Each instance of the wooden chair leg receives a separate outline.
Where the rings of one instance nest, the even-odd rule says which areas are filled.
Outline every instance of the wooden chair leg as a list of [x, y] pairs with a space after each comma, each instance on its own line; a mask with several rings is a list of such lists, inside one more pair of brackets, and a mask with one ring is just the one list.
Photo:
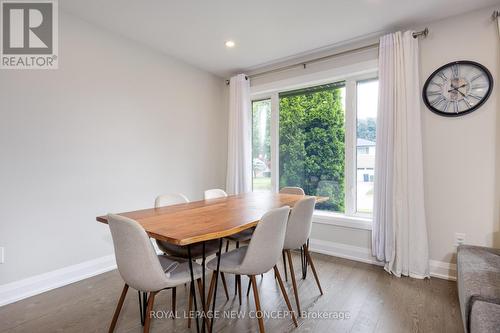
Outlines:
[[[252, 275], [248, 277], [250, 278], [253, 289], [254, 298], [256, 307], [257, 314], [260, 314], [260, 313], [261, 311], [259, 295], [255, 277], [256, 276]], [[261, 315], [258, 316], [259, 330], [260, 333], [265, 333], [263, 318]]]
[[314, 263], [311, 256], [307, 245], [304, 246], [305, 253], [312, 270], [317, 284], [320, 291], [321, 295], [323, 295], [323, 293], [319, 278], [315, 268]]
[[220, 272], [221, 278], [223, 285], [225, 293], [227, 300], [229, 300], [229, 296], [228, 291], [227, 284], [224, 273], [222, 272]]
[[228, 252], [229, 248], [229, 242], [231, 241], [227, 240], [226, 241], [226, 245], [225, 252]]
[[[204, 296], [203, 297], [204, 292], [204, 288], [203, 287], [201, 278], [197, 279], [198, 288], [200, 296], [200, 300], [203, 300]], [[204, 316], [205, 326], [207, 329], [207, 331], [209, 331], [210, 325], [210, 323], [207, 316]], [[203, 304], [202, 302], [203, 310], [206, 314], [208, 312], [207, 309], [207, 303]]]
[[[234, 295], [237, 295], [238, 293], [238, 275], [235, 275], [235, 288]], [[239, 243], [237, 240], [236, 244], [236, 248], [239, 248]], [[240, 304], [241, 306], [241, 302], [240, 300]]]
[[172, 311], [174, 314], [174, 318], [173, 316], [174, 320], [176, 316], [175, 317], [176, 309], [176, 287], [173, 287], [172, 290]]
[[287, 272], [287, 266], [286, 261], [285, 250], [282, 251], [282, 256], [284, 268], [285, 281], [288, 281]]
[[298, 292], [295, 275], [293, 265], [291, 254], [291, 250], [286, 250], [286, 251], [288, 259], [288, 263], [289, 265], [292, 282], [294, 293], [295, 298], [298, 311], [298, 315], [300, 316], [301, 312], [299, 299]]
[[206, 303], [208, 308], [210, 308], [211, 301], [212, 295], [214, 291], [216, 276], [216, 272], [214, 271], [211, 278], [209, 289], [207, 297], [207, 301]]
[[274, 269], [277, 280], [286, 303], [289, 311], [290, 311], [292, 316], [292, 320], [294, 323], [295, 327], [298, 327], [298, 323], [294, 313], [292, 309], [292, 307], [284, 286], [281, 276], [277, 267], [278, 266], [274, 266]]
[[125, 299], [125, 297], [128, 291], [129, 286], [125, 283], [124, 286], [122, 290], [122, 292], [115, 310], [108, 332], [111, 333], [114, 331], [119, 315]]
[[148, 298], [145, 320], [144, 325], [144, 333], [149, 333], [151, 318], [150, 314], [153, 309], [154, 301], [155, 296], [157, 292], [150, 292], [150, 294]]
[[191, 288], [189, 288], [188, 295], [188, 325], [187, 325], [189, 329], [191, 326], [191, 315], [192, 305], [193, 295], [191, 293]]

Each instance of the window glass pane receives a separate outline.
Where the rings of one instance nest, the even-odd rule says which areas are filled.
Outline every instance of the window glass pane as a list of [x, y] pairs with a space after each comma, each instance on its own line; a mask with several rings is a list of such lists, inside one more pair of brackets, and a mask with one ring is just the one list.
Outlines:
[[345, 83], [336, 83], [279, 94], [279, 183], [280, 187], [291, 186], [298, 186], [303, 188], [307, 194], [312, 195], [329, 196], [329, 201], [316, 205], [316, 209], [344, 212], [345, 139], [344, 111], [345, 107]]
[[271, 191], [271, 170], [270, 135], [271, 102], [269, 98], [265, 100], [255, 101], [252, 104], [252, 145], [253, 177], [253, 191]]
[[356, 162], [357, 168], [356, 185], [356, 211], [359, 213], [371, 214], [373, 210], [374, 175], [375, 161], [376, 121], [377, 114], [378, 94], [378, 80], [371, 80], [369, 81], [362, 81], [357, 83], [357, 147]]

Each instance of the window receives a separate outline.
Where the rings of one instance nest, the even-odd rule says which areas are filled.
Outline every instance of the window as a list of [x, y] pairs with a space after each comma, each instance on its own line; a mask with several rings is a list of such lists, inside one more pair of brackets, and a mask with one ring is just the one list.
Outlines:
[[270, 133], [271, 101], [270, 98], [265, 100], [253, 101], [252, 106], [252, 151], [253, 191], [271, 191], [271, 168]]
[[328, 196], [329, 201], [317, 205], [317, 209], [344, 212], [345, 138], [344, 112], [345, 108], [345, 87], [344, 82], [281, 93], [279, 95], [279, 187], [296, 186], [303, 188], [307, 194], [313, 195]]
[[365, 217], [371, 215], [373, 210], [373, 186], [375, 171], [375, 156], [376, 124], [378, 96], [378, 82], [374, 74], [346, 78], [345, 80], [291, 90], [283, 89], [262, 95], [252, 103], [253, 121], [253, 191], [275, 191], [286, 186], [298, 186], [303, 188], [307, 194], [330, 197], [328, 201], [317, 205], [315, 209], [352, 216]]
[[[371, 214], [373, 209], [373, 203], [375, 156], [376, 124], [378, 97], [378, 80], [370, 80], [368, 81], [359, 81], [356, 85], [357, 92], [356, 111], [357, 154], [356, 159], [357, 178], [356, 187], [356, 212], [364, 214]], [[362, 177], [358, 176], [362, 173]]]

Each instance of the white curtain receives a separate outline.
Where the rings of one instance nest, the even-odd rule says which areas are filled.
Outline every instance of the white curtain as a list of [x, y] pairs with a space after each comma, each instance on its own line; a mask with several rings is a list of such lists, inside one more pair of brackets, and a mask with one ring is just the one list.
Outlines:
[[422, 142], [421, 134], [418, 39], [413, 38], [412, 32], [399, 32], [383, 36], [380, 40], [379, 57], [379, 100], [378, 107], [374, 202], [374, 223], [372, 233], [372, 250], [377, 259], [385, 262], [385, 270], [399, 277], [403, 275], [418, 278], [429, 277], [428, 237], [427, 233], [424, 200]]
[[227, 168], [226, 191], [231, 194], [237, 194], [251, 191], [251, 134], [250, 85], [249, 80], [243, 73], [230, 78], [229, 122], [228, 135], [228, 155]]

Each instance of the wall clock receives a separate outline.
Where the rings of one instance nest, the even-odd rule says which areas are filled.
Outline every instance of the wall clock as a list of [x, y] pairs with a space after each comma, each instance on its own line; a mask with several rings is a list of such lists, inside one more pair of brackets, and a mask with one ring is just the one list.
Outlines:
[[424, 102], [429, 109], [435, 113], [444, 116], [454, 117], [464, 115], [477, 109], [486, 102], [490, 95], [493, 87], [493, 79], [491, 74], [487, 68], [480, 64], [472, 61], [455, 61], [441, 67], [432, 73], [425, 83], [423, 90], [423, 98]]

